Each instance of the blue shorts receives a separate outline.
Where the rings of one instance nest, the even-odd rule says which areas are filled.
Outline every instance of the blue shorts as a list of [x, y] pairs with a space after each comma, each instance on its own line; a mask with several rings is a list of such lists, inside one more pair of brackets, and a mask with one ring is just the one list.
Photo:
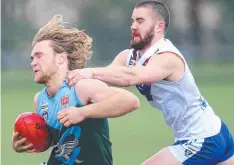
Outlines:
[[233, 138], [226, 125], [222, 122], [221, 130], [220, 131], [217, 135], [210, 137], [202, 139], [184, 140], [175, 142], [172, 146], [169, 146], [169, 149], [176, 158], [184, 165], [215, 165], [228, 159], [232, 156], [234, 155], [234, 143]]

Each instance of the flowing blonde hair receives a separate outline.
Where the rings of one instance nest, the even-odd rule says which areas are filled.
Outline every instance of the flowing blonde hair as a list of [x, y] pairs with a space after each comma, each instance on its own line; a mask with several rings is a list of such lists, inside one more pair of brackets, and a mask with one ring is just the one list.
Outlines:
[[61, 53], [65, 52], [69, 55], [67, 55], [68, 61], [68, 66], [69, 70], [80, 69], [84, 67], [85, 67], [86, 61], [87, 59], [91, 57], [92, 53], [91, 49], [92, 45], [92, 38], [82, 31], [78, 30], [79, 29], [72, 27], [68, 27], [72, 25], [68, 22], [64, 22], [62, 18], [62, 15], [55, 15], [45, 26], [41, 28], [35, 36], [33, 40], [32, 45], [34, 47], [36, 43], [45, 40], [50, 40], [52, 44], [51, 45], [53, 49], [56, 53]]

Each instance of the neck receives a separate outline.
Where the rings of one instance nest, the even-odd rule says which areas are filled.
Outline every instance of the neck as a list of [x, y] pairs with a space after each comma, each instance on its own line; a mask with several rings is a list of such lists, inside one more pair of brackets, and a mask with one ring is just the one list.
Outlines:
[[140, 52], [139, 53], [139, 54], [141, 58], [143, 54], [151, 47], [155, 44], [161, 39], [165, 37], [163, 35], [159, 37], [154, 37], [152, 41], [142, 49], [138, 51]]
[[66, 78], [67, 72], [69, 70], [63, 69], [62, 68], [59, 72], [59, 70], [56, 72], [50, 77], [48, 81], [45, 85], [47, 89], [47, 92], [49, 96], [54, 97], [57, 92], [61, 87], [63, 83], [65, 76]]

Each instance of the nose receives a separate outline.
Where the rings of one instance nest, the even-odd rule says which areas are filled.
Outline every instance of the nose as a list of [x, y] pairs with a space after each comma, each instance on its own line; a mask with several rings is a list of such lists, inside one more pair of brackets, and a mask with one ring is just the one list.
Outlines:
[[136, 30], [137, 29], [137, 25], [134, 21], [131, 26], [131, 30]]
[[32, 58], [31, 65], [32, 67], [36, 66], [36, 62], [35, 57], [33, 60]]

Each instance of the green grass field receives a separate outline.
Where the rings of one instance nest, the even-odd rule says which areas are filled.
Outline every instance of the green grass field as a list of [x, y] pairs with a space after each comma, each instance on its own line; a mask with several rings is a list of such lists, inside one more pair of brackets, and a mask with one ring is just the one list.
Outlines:
[[[147, 158], [157, 152], [161, 148], [173, 143], [173, 136], [169, 127], [164, 122], [161, 114], [158, 110], [151, 108], [143, 98], [143, 97], [138, 94], [134, 88], [127, 88], [139, 96], [141, 100], [141, 108], [134, 112], [123, 117], [109, 120], [110, 126], [110, 134], [113, 147], [113, 151], [114, 165], [138, 165]], [[2, 77], [2, 138], [1, 136], [2, 143], [1, 147], [2, 165], [38, 165], [42, 162], [48, 160], [49, 152], [34, 154], [18, 154], [13, 151], [11, 145], [11, 139], [14, 121], [18, 114], [27, 111], [33, 111], [32, 98], [36, 92], [44, 87], [33, 83], [31, 75], [28, 71], [21, 72], [17, 72], [3, 72]], [[234, 77], [233, 71], [234, 71], [232, 64], [229, 69], [229, 73], [222, 74], [218, 68], [217, 72], [213, 69], [207, 69], [203, 70], [197, 67], [197, 71], [201, 74], [197, 74], [200, 90], [218, 115], [224, 120], [229, 127], [232, 133], [234, 134], [234, 127], [233, 120], [234, 116], [233, 101], [234, 85], [233, 80], [230, 76]], [[214, 73], [212, 78], [210, 73]], [[216, 82], [212, 81], [216, 79]], [[210, 82], [215, 82], [210, 84], [209, 86]]]

